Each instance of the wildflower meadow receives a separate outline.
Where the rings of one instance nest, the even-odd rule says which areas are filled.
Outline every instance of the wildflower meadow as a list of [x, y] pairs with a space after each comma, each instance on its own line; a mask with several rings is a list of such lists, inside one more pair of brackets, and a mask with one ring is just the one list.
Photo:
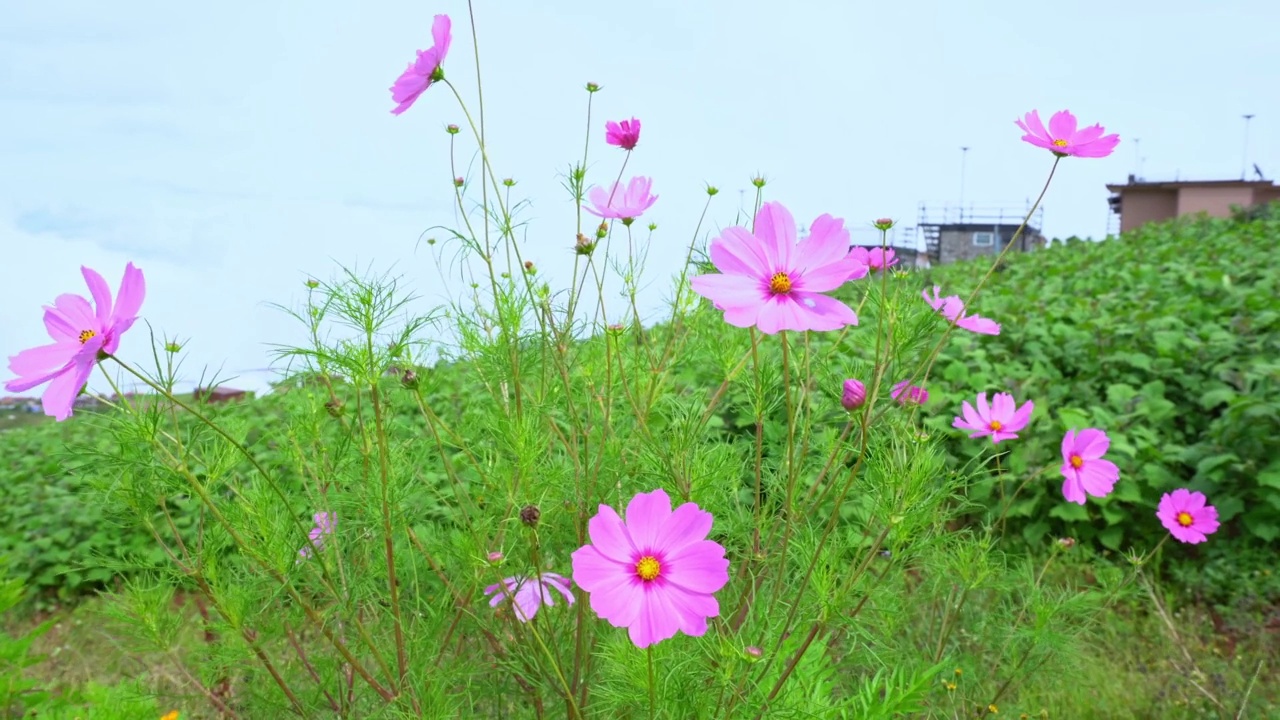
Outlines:
[[[427, 113], [441, 128], [420, 142], [448, 144], [454, 166], [429, 169], [462, 218], [428, 245], [461, 279], [452, 302], [423, 314], [411, 309], [417, 270], [339, 267], [306, 283], [304, 304], [285, 307], [311, 342], [273, 348], [283, 379], [273, 394], [246, 405], [211, 406], [176, 390], [185, 341], [147, 323], [149, 267], [82, 267], [84, 284], [23, 312], [48, 330], [49, 343], [10, 355], [5, 390], [39, 393], [48, 424], [0, 433], [4, 540], [0, 610], [34, 597], [101, 596], [92, 624], [113, 628], [112, 651], [133, 670], [73, 687], [41, 675], [40, 640], [58, 620], [30, 624], [0, 643], [0, 713], [11, 717], [176, 718], [959, 718], [1266, 717], [1279, 706], [1265, 632], [1232, 651], [1192, 643], [1213, 620], [1173, 610], [1192, 590], [1221, 616], [1222, 587], [1249, 588], [1264, 613], [1280, 524], [1280, 467], [1274, 457], [1278, 395], [1276, 265], [1215, 269], [1214, 237], [1246, 238], [1273, 258], [1279, 215], [1161, 226], [1172, 271], [1118, 281], [1126, 239], [1061, 245], [923, 272], [899, 261], [887, 240], [894, 218], [797, 217], [759, 176], [749, 213], [723, 217], [710, 184], [700, 224], [654, 236], [663, 197], [689, 184], [635, 173], [661, 145], [646, 138], [644, 116], [599, 118], [592, 107], [607, 83], [582, 89], [583, 150], [562, 178], [576, 226], [526, 226], [499, 148], [487, 146], [480, 85], [453, 82], [480, 60], [449, 52], [463, 21], [439, 14], [401, 75], [390, 74], [389, 122]], [[1058, 110], [1009, 118], [1008, 138], [1043, 175], [1031, 213], [1077, 166], [1110, 156], [1124, 139], [1093, 119]], [[573, 281], [561, 288], [543, 280], [528, 235], [559, 238]], [[146, 392], [116, 395], [103, 413], [75, 409], [92, 373], [116, 386], [141, 383]], [[642, 323], [639, 289], [657, 282], [668, 289], [663, 321]], [[645, 272], [651, 252], [685, 258], [675, 278]], [[1114, 642], [1161, 648], [1158, 655], [1107, 663]], [[1232, 305], [1230, 339], [1217, 338], [1208, 304]], [[851, 226], [875, 226], [882, 248], [851, 248]], [[1239, 558], [1261, 558], [1247, 580]]]

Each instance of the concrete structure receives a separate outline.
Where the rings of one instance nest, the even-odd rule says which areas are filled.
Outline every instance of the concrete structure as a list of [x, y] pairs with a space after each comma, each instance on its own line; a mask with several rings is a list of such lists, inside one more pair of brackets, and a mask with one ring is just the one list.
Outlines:
[[1016, 244], [1012, 251], [1026, 252], [1043, 246], [1046, 240], [1041, 233], [1044, 209], [1040, 207], [1031, 216], [1021, 235], [1016, 232], [1027, 217], [1030, 207], [1020, 211], [1006, 207], [968, 208], [948, 207], [928, 208], [922, 203], [920, 207], [920, 216], [917, 224], [924, 239], [924, 255], [929, 264], [944, 264], [999, 254], [1011, 243]]
[[1239, 180], [1152, 182], [1137, 179], [1131, 174], [1126, 184], [1109, 184], [1105, 187], [1113, 194], [1109, 201], [1112, 211], [1120, 216], [1120, 233], [1128, 232], [1145, 224], [1203, 212], [1213, 217], [1229, 217], [1233, 206], [1245, 208], [1280, 200], [1280, 187], [1270, 181], [1260, 180], [1253, 181]]

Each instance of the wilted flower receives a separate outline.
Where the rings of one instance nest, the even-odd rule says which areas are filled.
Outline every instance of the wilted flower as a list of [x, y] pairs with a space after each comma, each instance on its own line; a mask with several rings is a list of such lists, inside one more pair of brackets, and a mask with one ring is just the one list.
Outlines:
[[610, 121], [606, 122], [606, 142], [611, 145], [617, 146], [629, 151], [637, 145], [640, 136], [641, 122], [634, 117], [629, 120], [624, 120], [620, 122]]
[[892, 386], [890, 396], [904, 406], [910, 403], [922, 405], [927, 403], [929, 395], [926, 389], [922, 387], [913, 385], [908, 385], [908, 381], [904, 380]]
[[542, 605], [554, 606], [554, 594], [549, 591], [553, 588], [564, 596], [567, 604], [572, 605], [575, 601], [568, 579], [555, 573], [545, 572], [537, 577], [529, 577], [518, 575], [506, 578], [502, 582], [484, 588], [484, 595], [494, 595], [489, 604], [494, 607], [511, 597], [516, 618], [521, 622], [528, 622], [535, 616]]
[[573, 580], [589, 593], [591, 609], [616, 627], [628, 627], [630, 640], [641, 649], [680, 633], [701, 637], [707, 630], [706, 618], [718, 616], [720, 607], [713, 594], [728, 582], [728, 564], [723, 546], [705, 539], [713, 524], [713, 515], [688, 502], [672, 511], [670, 499], [662, 489], [636, 494], [628, 504], [625, 524], [614, 509], [603, 504], [587, 526], [591, 542], [573, 553]]
[[1067, 536], [1069, 537], [1064, 537], [1057, 540], [1058, 545], [1063, 548], [1068, 550], [1072, 548], [1076, 545], [1076, 541], [1074, 538]]
[[843, 383], [843, 390], [841, 400], [842, 405], [847, 411], [852, 411], [863, 405], [866, 399], [866, 392], [864, 384], [855, 379], [846, 379]]
[[832, 330], [858, 323], [854, 310], [843, 303], [822, 293], [834, 290], [860, 271], [865, 274], [866, 268], [849, 255], [849, 234], [841, 220], [825, 214], [814, 220], [809, 235], [797, 244], [796, 225], [791, 213], [778, 202], [766, 202], [755, 216], [755, 234], [742, 227], [729, 227], [710, 244], [710, 259], [720, 273], [696, 276], [691, 281], [694, 291], [712, 301], [717, 309], [723, 310], [726, 323], [738, 327], [757, 327], [761, 332], [772, 334], [782, 330]]
[[993, 444], [1006, 439], [1018, 438], [1017, 432], [1027, 426], [1035, 405], [1030, 400], [1015, 410], [1015, 402], [1011, 394], [1005, 393], [996, 394], [988, 407], [987, 395], [984, 391], [976, 397], [976, 410], [967, 400], [962, 403], [962, 417], [954, 418], [953, 427], [960, 429], [971, 430], [969, 438], [991, 437]]
[[299, 561], [312, 557], [313, 549], [318, 551], [323, 549], [324, 538], [332, 534], [336, 523], [336, 518], [333, 514], [321, 511], [314, 514], [313, 518], [315, 525], [308, 534], [308, 544], [299, 549]]
[[540, 509], [535, 505], [526, 505], [521, 510], [519, 515], [521, 522], [530, 527], [535, 527], [539, 522], [541, 514]]
[[646, 176], [632, 177], [624, 189], [621, 183], [615, 183], [609, 191], [602, 187], [593, 187], [587, 196], [594, 207], [583, 206], [588, 212], [599, 217], [621, 219], [627, 222], [639, 216], [653, 205], [658, 196], [650, 194], [652, 180]]
[[975, 315], [964, 315], [965, 306], [963, 301], [956, 295], [940, 297], [939, 286], [935, 285], [933, 289], [933, 297], [931, 298], [928, 290], [922, 291], [922, 296], [931, 307], [957, 326], [978, 334], [999, 335], [1000, 331], [1000, 325], [992, 320]]
[[100, 274], [92, 269], [82, 266], [82, 273], [94, 302], [72, 293], [59, 295], [52, 306], [45, 306], [43, 322], [54, 343], [24, 350], [9, 358], [9, 368], [17, 377], [3, 385], [8, 392], [19, 393], [49, 382], [42, 396], [44, 414], [61, 421], [72, 415], [75, 401], [98, 360], [117, 351], [121, 336], [132, 327], [145, 296], [145, 282], [142, 271], [128, 263], [114, 303], [110, 288]]
[[1158, 506], [1157, 516], [1175, 539], [1185, 543], [1196, 544], [1203, 542], [1219, 528], [1218, 512], [1215, 507], [1206, 504], [1207, 500], [1204, 494], [1183, 489], [1178, 489], [1162, 496]]
[[416, 61], [410, 63], [390, 89], [393, 101], [398, 104], [391, 112], [398, 115], [411, 107], [419, 96], [435, 81], [443, 79], [443, 72], [441, 66], [448, 52], [451, 42], [451, 19], [443, 14], [434, 16], [432, 31], [434, 45], [426, 51], [417, 51]]
[[1078, 157], [1101, 158], [1111, 154], [1119, 141], [1118, 133], [1104, 136], [1105, 129], [1099, 124], [1077, 130], [1077, 118], [1066, 109], [1055, 113], [1050, 119], [1048, 129], [1042, 124], [1037, 111], [1033, 110], [1025, 115], [1023, 120], [1015, 120], [1015, 124], [1026, 133], [1022, 140], [1038, 147], [1051, 150], [1058, 157], [1074, 156]]
[[1115, 464], [1102, 458], [1109, 448], [1109, 438], [1104, 431], [1090, 428], [1077, 432], [1069, 429], [1064, 436], [1061, 447], [1063, 462], [1060, 470], [1065, 478], [1063, 493], [1066, 500], [1083, 505], [1086, 501], [1086, 494], [1102, 498], [1110, 493], [1119, 478], [1119, 470]]
[[[865, 265], [871, 270], [882, 270], [897, 264], [898, 260], [893, 249], [888, 249], [879, 247], [867, 248], [859, 246], [849, 252], [861, 265]], [[861, 277], [864, 273], [850, 278], [851, 280]]]

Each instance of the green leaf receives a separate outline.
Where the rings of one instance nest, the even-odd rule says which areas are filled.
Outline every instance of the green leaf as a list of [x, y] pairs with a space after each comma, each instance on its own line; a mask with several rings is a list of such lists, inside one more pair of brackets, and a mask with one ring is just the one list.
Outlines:
[[1120, 551], [1125, 531], [1124, 526], [1120, 525], [1114, 525], [1105, 529], [1098, 534], [1099, 542], [1105, 547], [1114, 551]]
[[1049, 511], [1049, 516], [1068, 521], [1085, 521], [1089, 519], [1089, 515], [1086, 506], [1064, 501], [1057, 504]]

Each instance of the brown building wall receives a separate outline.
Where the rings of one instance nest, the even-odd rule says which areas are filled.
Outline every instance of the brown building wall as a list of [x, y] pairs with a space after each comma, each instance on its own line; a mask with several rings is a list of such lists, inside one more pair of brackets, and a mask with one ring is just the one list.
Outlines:
[[973, 230], [951, 230], [943, 229], [940, 234], [940, 263], [945, 264], [995, 254], [995, 244], [988, 246], [977, 246], [973, 244]]
[[1127, 232], [1147, 223], [1166, 219], [1176, 216], [1178, 212], [1178, 202], [1177, 191], [1172, 189], [1152, 189], [1150, 190], [1130, 190], [1124, 193], [1121, 217], [1121, 232]]
[[1177, 215], [1181, 216], [1204, 212], [1214, 217], [1229, 217], [1232, 205], [1247, 207], [1253, 204], [1254, 194], [1253, 188], [1247, 187], [1183, 187], [1178, 190]]

